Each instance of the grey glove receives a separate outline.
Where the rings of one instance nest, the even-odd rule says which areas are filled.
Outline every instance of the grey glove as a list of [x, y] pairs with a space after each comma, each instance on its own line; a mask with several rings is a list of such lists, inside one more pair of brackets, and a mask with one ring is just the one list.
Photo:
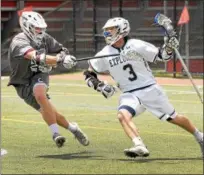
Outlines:
[[105, 84], [104, 82], [100, 82], [98, 85], [96, 90], [99, 92], [103, 93], [102, 94], [105, 98], [109, 98], [109, 97], [113, 96], [113, 95], [116, 91], [115, 87], [114, 87], [111, 85]]
[[76, 58], [72, 55], [68, 55], [63, 51], [62, 51], [58, 54], [57, 55], [57, 62], [62, 64], [65, 68], [70, 69], [76, 65], [77, 63]]

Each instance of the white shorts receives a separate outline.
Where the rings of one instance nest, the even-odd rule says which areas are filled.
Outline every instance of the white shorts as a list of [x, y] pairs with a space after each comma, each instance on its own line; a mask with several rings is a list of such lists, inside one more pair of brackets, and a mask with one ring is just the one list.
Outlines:
[[140, 90], [136, 90], [132, 92], [127, 92], [120, 95], [118, 111], [122, 110], [120, 109], [125, 109], [130, 112], [133, 116], [137, 116], [142, 113], [146, 110], [150, 112], [157, 117], [162, 120], [169, 120], [175, 118], [177, 114], [176, 113], [174, 108], [170, 102], [169, 101], [167, 96], [163, 91], [161, 87], [157, 84], [148, 87]]

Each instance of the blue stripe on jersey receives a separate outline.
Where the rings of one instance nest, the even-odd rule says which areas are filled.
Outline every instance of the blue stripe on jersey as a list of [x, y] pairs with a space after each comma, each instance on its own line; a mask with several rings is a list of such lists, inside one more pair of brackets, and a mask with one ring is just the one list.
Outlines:
[[132, 114], [132, 117], [135, 116], [136, 112], [132, 107], [125, 105], [123, 105], [119, 107], [118, 110], [123, 109], [125, 109]]

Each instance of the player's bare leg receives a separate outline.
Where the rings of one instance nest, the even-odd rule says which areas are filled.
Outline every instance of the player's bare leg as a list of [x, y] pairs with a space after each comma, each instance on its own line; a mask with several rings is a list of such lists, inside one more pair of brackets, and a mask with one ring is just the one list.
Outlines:
[[118, 114], [118, 118], [125, 132], [130, 139], [133, 139], [135, 137], [139, 137], [139, 134], [136, 127], [134, 127], [134, 123], [131, 121], [127, 119], [126, 118], [124, 114], [120, 112]]
[[52, 107], [54, 111], [56, 114], [56, 116], [57, 124], [62, 127], [69, 130], [71, 132], [72, 132], [77, 139], [82, 145], [87, 146], [89, 145], [89, 141], [87, 136], [80, 128], [77, 123], [72, 122], [72, 123], [67, 120], [63, 115], [59, 113], [53, 105], [52, 106]]
[[194, 135], [194, 136], [196, 140], [199, 144], [201, 148], [202, 154], [202, 156], [204, 156], [203, 153], [204, 155], [203, 150], [203, 133], [198, 130], [188, 118], [182, 115], [178, 115], [173, 119], [169, 121], [169, 122], [179, 126], [189, 132], [193, 135]]
[[125, 155], [129, 157], [135, 157], [139, 156], [144, 157], [149, 156], [149, 152], [143, 142], [139, 135], [138, 131], [135, 125], [132, 121], [131, 119], [132, 117], [130, 113], [128, 111], [124, 110], [120, 110], [120, 112], [118, 114], [118, 118], [125, 132], [130, 139], [132, 139], [132, 141], [134, 144], [135, 145], [131, 148], [127, 149], [124, 150]]
[[72, 122], [72, 123], [67, 121], [64, 116], [59, 113], [56, 110], [57, 121], [58, 125], [62, 126], [64, 128], [69, 130], [82, 145], [87, 146], [89, 145], [89, 141], [87, 136], [80, 128], [77, 123]]
[[33, 92], [36, 100], [40, 106], [41, 107], [39, 111], [41, 113], [44, 120], [50, 128], [53, 136], [53, 139], [58, 147], [62, 147], [64, 145], [65, 139], [64, 137], [59, 134], [59, 131], [57, 123], [56, 114], [53, 109], [51, 104], [47, 98], [46, 93], [46, 86], [43, 84], [39, 84], [35, 86], [34, 85]]

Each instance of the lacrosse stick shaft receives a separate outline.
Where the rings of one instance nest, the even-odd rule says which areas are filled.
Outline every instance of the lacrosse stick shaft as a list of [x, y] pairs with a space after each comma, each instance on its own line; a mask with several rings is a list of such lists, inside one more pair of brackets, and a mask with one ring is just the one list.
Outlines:
[[115, 56], [119, 56], [121, 54], [113, 54], [109, 55], [104, 55], [92, 57], [86, 57], [77, 59], [77, 61], [83, 61], [95, 59], [102, 58]]
[[180, 43], [181, 38], [183, 25], [181, 25], [179, 33], [179, 37], [178, 40]]
[[187, 75], [191, 82], [198, 96], [201, 101], [202, 104], [203, 102], [203, 100], [201, 94], [198, 89], [195, 83], [194, 82], [192, 77], [189, 71], [182, 58], [178, 50], [176, 49], [174, 49], [176, 54], [178, 57], [184, 69], [187, 74]]

